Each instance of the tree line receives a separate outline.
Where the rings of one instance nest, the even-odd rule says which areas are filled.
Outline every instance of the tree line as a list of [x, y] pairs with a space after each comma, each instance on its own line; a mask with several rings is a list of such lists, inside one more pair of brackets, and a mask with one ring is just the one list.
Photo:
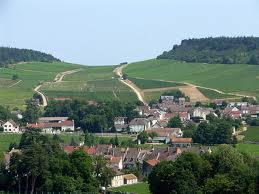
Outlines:
[[221, 64], [250, 64], [259, 65], [259, 38], [255, 37], [237, 37], [233, 38], [229, 37], [221, 37], [213, 38], [211, 37], [209, 38], [193, 39], [183, 40], [180, 45], [174, 45], [173, 49], [169, 51], [165, 51], [164, 53], [157, 57], [157, 59], [170, 59], [183, 61], [197, 63], [195, 62], [203, 63], [207, 63], [214, 64], [212, 63]]
[[106, 160], [102, 157], [98, 157], [92, 158], [82, 150], [77, 150], [70, 154], [66, 154], [61, 148], [58, 136], [53, 136], [53, 138], [41, 134], [35, 130], [25, 132], [22, 136], [19, 146], [21, 151], [13, 154], [8, 168], [2, 163], [0, 167], [0, 190], [2, 191], [18, 193], [44, 193], [51, 192], [62, 193], [81, 192], [98, 193], [100, 186], [108, 186], [110, 183], [110, 178], [115, 174], [111, 169], [106, 167]]
[[71, 101], [50, 101], [48, 105], [45, 109], [44, 116], [63, 116], [68, 117], [73, 120], [74, 120], [77, 127], [81, 127], [85, 131], [93, 133], [100, 132], [110, 132], [115, 131], [114, 124], [114, 118], [119, 116], [126, 117], [126, 121], [130, 121], [134, 118], [138, 117], [138, 113], [135, 110], [137, 103], [127, 103], [119, 101], [114, 101], [98, 103], [98, 105], [90, 105], [86, 102], [75, 100]]
[[258, 193], [259, 189], [259, 164], [257, 160], [244, 153], [240, 153], [233, 147], [226, 145], [221, 145], [211, 150], [212, 152], [206, 152], [198, 154], [185, 152], [174, 161], [164, 161], [155, 166], [148, 178], [149, 186], [152, 193], [157, 194], [161, 193], [166, 194], [172, 193], [183, 194], [189, 193], [198, 194], [206, 193], [215, 194], [219, 193], [223, 194], [250, 193], [248, 194]]
[[43, 53], [43, 52], [26, 49], [22, 49], [5, 47], [0, 47], [0, 67], [5, 67], [9, 64], [13, 64], [21, 62], [30, 62], [34, 61], [45, 62], [50, 62], [61, 61], [49, 54]]

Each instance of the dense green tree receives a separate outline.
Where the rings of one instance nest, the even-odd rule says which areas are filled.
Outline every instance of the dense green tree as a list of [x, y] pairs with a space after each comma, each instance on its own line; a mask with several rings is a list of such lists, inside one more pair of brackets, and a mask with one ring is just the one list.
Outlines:
[[26, 109], [23, 115], [23, 122], [28, 123], [33, 123], [37, 122], [37, 121], [41, 114], [40, 108], [39, 107], [34, 100], [31, 99], [31, 100], [26, 101]]
[[171, 118], [168, 123], [167, 127], [172, 128], [182, 128], [183, 126], [182, 122], [179, 116], [177, 116], [172, 118]]
[[37, 51], [30, 50], [26, 49], [21, 49], [5, 47], [0, 47], [0, 67], [5, 67], [9, 64], [13, 64], [21, 62], [30, 62], [34, 61], [45, 62], [49, 62], [60, 61], [60, 60], [55, 58], [51, 55], [47, 54]]
[[259, 58], [258, 54], [259, 48], [259, 38], [255, 37], [236, 37], [232, 38], [228, 37], [221, 37], [213, 38], [209, 37], [209, 38], [183, 40], [180, 45], [175, 45], [171, 51], [165, 52], [161, 55], [156, 58], [159, 59], [170, 59], [189, 62], [197, 63], [197, 62], [201, 63], [220, 64], [251, 64], [258, 65]]
[[142, 131], [142, 132], [138, 134], [137, 139], [140, 140], [141, 144], [145, 144], [148, 140], [149, 135], [148, 134], [146, 131]]

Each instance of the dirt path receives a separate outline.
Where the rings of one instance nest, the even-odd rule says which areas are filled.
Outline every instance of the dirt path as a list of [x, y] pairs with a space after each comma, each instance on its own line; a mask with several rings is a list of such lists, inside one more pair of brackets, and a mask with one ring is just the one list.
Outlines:
[[34, 90], [36, 93], [40, 95], [43, 101], [43, 102], [42, 106], [45, 107], [47, 106], [47, 98], [40, 90], [41, 86], [42, 88], [42, 83], [41, 85], [38, 85]]
[[67, 75], [68, 75], [79, 72], [80, 71], [82, 71], [82, 69], [74, 69], [76, 70], [72, 70], [63, 72], [57, 74], [54, 80], [54, 82], [62, 82], [63, 78]]
[[[62, 82], [63, 78], [67, 75], [69, 75], [80, 71], [83, 69], [74, 69], [76, 70], [72, 70], [58, 73], [55, 78], [53, 82], [60, 83], [58, 82]], [[43, 83], [39, 85], [34, 89], [35, 92], [40, 95], [43, 101], [43, 102], [42, 106], [45, 107], [48, 105], [47, 100], [47, 98], [45, 94], [40, 91], [41, 87], [42, 87]], [[49, 81], [48, 83], [50, 83]]]
[[[197, 88], [200, 88], [209, 90], [214, 91], [220, 94], [228, 95], [232, 95], [238, 97], [245, 97], [254, 98], [252, 99], [256, 100], [256, 97], [254, 96], [240, 94], [238, 93], [224, 92], [214, 88], [206, 87], [198, 85], [196, 85], [186, 82], [171, 81], [158, 79], [153, 79], [151, 80], [160, 81], [166, 82], [177, 83], [184, 84], [191, 87], [195, 87], [198, 90]], [[146, 79], [141, 77], [136, 77], [134, 78], [141, 79]]]
[[141, 89], [137, 87], [134, 83], [129, 80], [123, 80], [123, 71], [122, 73], [123, 69], [124, 68], [128, 65], [123, 65], [121, 66], [116, 68], [113, 72], [118, 76], [119, 76], [119, 81], [124, 84], [131, 88], [133, 91], [137, 96], [139, 101], [140, 101], [144, 104], [147, 105], [147, 103], [144, 99], [144, 94], [141, 90]]
[[15, 83], [9, 86], [9, 88], [11, 88], [17, 85], [21, 82], [23, 81], [21, 80], [20, 80]]

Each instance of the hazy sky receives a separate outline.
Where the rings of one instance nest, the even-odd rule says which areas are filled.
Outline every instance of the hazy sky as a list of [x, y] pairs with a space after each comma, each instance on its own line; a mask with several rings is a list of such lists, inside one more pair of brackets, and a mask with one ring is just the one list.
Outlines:
[[259, 36], [259, 0], [0, 0], [0, 45], [23, 48], [30, 48], [50, 53], [65, 61], [90, 65], [102, 65], [117, 64], [124, 61], [135, 61], [154, 58], [163, 51], [171, 49], [174, 44], [178, 44], [181, 40], [186, 38], [216, 36]]

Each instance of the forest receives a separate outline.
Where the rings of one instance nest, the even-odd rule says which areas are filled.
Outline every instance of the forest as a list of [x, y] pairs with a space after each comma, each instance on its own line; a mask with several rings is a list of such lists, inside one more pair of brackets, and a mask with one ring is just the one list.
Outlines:
[[156, 58], [159, 59], [167, 59], [183, 61], [188, 62], [198, 63], [221, 64], [248, 64], [259, 65], [259, 38], [255, 37], [237, 37], [233, 38], [229, 37], [221, 37], [213, 38], [212, 37], [208, 38], [194, 39], [183, 40], [180, 45], [174, 45], [172, 50], [166, 51], [161, 55]]
[[44, 53], [37, 51], [27, 49], [23, 49], [4, 47], [0, 47], [0, 67], [4, 67], [10, 64], [13, 64], [21, 62], [30, 62], [34, 61], [41, 62], [50, 62], [61, 61], [49, 54]]

